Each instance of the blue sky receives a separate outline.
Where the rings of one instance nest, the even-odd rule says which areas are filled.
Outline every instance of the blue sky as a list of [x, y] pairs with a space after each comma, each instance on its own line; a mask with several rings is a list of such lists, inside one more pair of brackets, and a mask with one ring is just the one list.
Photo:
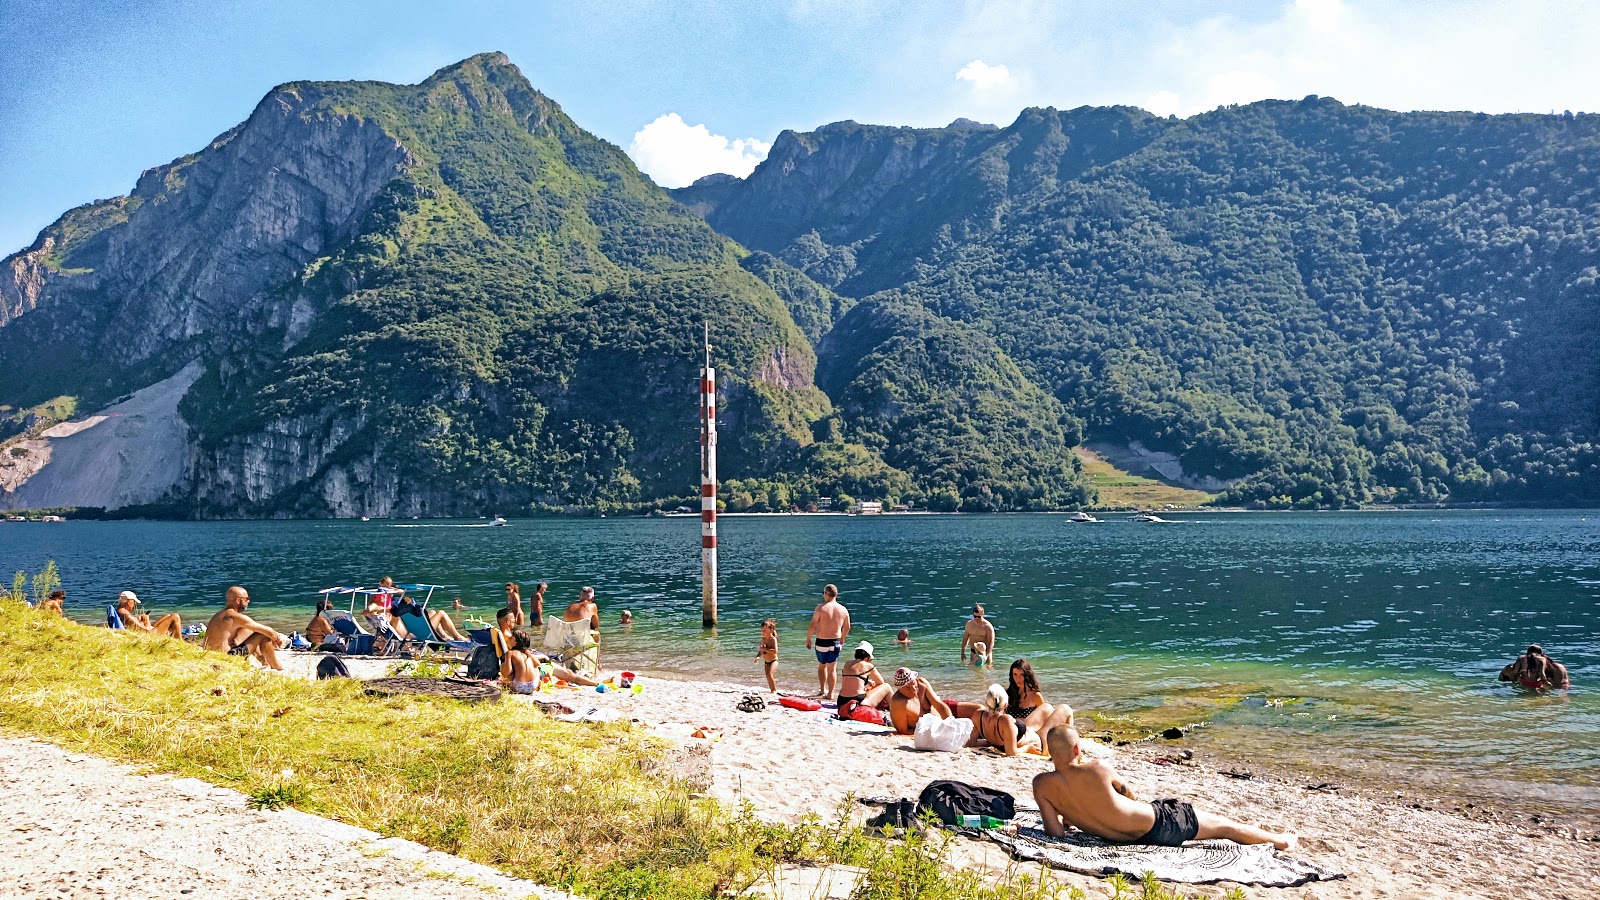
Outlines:
[[747, 172], [782, 129], [808, 130], [839, 118], [888, 124], [939, 125], [959, 116], [1005, 124], [1024, 106], [1127, 103], [1182, 116], [1230, 103], [1314, 93], [1395, 109], [1444, 108], [1495, 112], [1600, 111], [1600, 4], [1576, 0], [1433, 0], [1262, 0], [1255, 2], [1013, 0], [909, 3], [866, 0], [540, 2], [536, 0], [221, 3], [190, 0], [0, 0], [0, 256], [27, 245], [41, 228], [70, 206], [129, 191], [141, 170], [191, 151], [244, 118], [266, 90], [289, 80], [358, 78], [412, 83], [471, 53], [501, 49], [583, 126], [626, 148], [657, 181], [673, 186], [710, 171]]

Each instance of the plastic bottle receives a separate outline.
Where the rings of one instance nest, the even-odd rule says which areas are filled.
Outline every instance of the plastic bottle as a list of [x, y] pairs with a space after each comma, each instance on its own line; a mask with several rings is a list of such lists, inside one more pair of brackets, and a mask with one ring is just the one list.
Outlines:
[[962, 815], [961, 827], [989, 830], [997, 829], [1006, 824], [1004, 820], [985, 815]]

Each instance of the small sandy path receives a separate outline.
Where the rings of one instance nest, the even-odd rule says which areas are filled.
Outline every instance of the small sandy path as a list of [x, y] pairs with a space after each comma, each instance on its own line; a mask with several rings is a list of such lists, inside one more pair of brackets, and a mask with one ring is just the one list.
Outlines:
[[395, 839], [292, 810], [265, 812], [248, 810], [245, 795], [190, 778], [138, 775], [134, 769], [33, 740], [0, 739], [0, 841], [0, 895], [31, 898], [237, 898], [288, 897], [345, 898], [427, 898], [431, 900], [526, 897], [556, 900], [570, 895], [507, 876], [491, 868]]

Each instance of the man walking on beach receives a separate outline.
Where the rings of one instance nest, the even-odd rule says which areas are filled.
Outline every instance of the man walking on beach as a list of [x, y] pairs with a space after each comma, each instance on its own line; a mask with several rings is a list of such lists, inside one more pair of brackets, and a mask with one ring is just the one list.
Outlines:
[[827, 700], [832, 698], [836, 688], [836, 667], [842, 646], [851, 628], [850, 616], [845, 606], [838, 602], [838, 589], [834, 584], [827, 584], [824, 589], [824, 602], [815, 608], [807, 634], [806, 645], [808, 649], [814, 649], [818, 663], [819, 695]]
[[1221, 838], [1244, 844], [1270, 843], [1279, 850], [1293, 849], [1298, 839], [1293, 831], [1274, 832], [1195, 809], [1188, 803], [1171, 798], [1148, 802], [1137, 800], [1110, 762], [1083, 758], [1079, 735], [1070, 725], [1051, 729], [1045, 741], [1055, 770], [1037, 775], [1032, 786], [1046, 834], [1062, 838], [1071, 826], [1111, 842], [1179, 846], [1188, 841]]
[[970, 645], [980, 653], [985, 664], [992, 667], [995, 639], [995, 629], [985, 615], [985, 607], [976, 603], [972, 608], [972, 617], [964, 626], [960, 656], [965, 660]]
[[263, 666], [279, 670], [283, 669], [276, 657], [276, 650], [285, 644], [285, 637], [271, 628], [257, 622], [246, 614], [250, 599], [247, 590], [240, 586], [232, 586], [226, 592], [224, 608], [208, 621], [204, 642], [204, 649], [236, 655], [249, 655], [255, 657]]

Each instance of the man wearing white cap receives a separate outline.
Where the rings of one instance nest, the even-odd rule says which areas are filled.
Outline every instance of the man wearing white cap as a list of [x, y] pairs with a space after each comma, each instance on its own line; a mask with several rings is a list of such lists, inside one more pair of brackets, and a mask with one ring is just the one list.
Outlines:
[[180, 615], [175, 612], [163, 615], [153, 623], [147, 613], [135, 613], [135, 608], [141, 603], [134, 591], [125, 590], [118, 596], [117, 612], [125, 628], [182, 639], [182, 624]]
[[909, 668], [901, 667], [895, 672], [890, 681], [894, 691], [889, 698], [890, 723], [898, 734], [914, 734], [918, 720], [925, 714], [932, 714], [941, 719], [951, 718], [953, 714], [949, 707], [934, 691], [928, 681]]

